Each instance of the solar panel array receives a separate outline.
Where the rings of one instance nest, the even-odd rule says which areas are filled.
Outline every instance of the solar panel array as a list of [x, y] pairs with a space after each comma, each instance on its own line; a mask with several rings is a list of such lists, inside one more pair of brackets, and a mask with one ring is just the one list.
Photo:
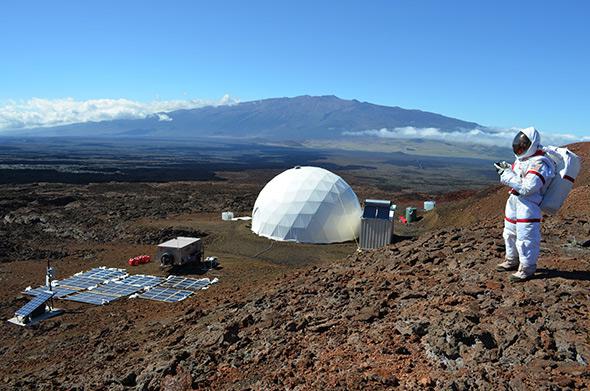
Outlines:
[[119, 299], [120, 297], [95, 293], [92, 291], [83, 291], [68, 296], [63, 299], [73, 301], [79, 302], [98, 305], [103, 305]]
[[58, 286], [63, 286], [71, 288], [86, 289], [97, 286], [104, 281], [92, 278], [88, 278], [83, 276], [73, 276], [62, 280], [58, 281]]
[[83, 277], [97, 279], [103, 281], [118, 279], [127, 276], [127, 272], [123, 269], [98, 267], [100, 268], [94, 268], [88, 271], [76, 275]]
[[110, 295], [118, 297], [128, 296], [138, 292], [143, 288], [126, 284], [115, 282], [111, 283], [103, 284], [91, 290], [91, 292], [106, 295]]
[[155, 287], [148, 290], [144, 293], [139, 296], [141, 298], [165, 302], [178, 302], [183, 300], [189, 297], [192, 293], [192, 291], [158, 287]]
[[160, 285], [163, 287], [173, 288], [180, 289], [185, 289], [195, 291], [202, 289], [210, 285], [210, 280], [207, 278], [197, 279], [189, 278], [178, 276], [170, 276]]
[[[190, 296], [193, 292], [204, 288], [212, 283], [208, 278], [197, 279], [178, 276], [170, 276], [165, 279], [163, 277], [147, 275], [128, 275], [125, 269], [101, 267], [78, 273], [66, 279], [56, 281], [57, 285], [52, 288], [51, 297], [85, 303], [100, 305], [109, 303], [122, 297], [126, 297], [146, 290], [137, 297], [153, 300], [167, 302], [177, 302], [185, 299]], [[47, 297], [47, 287], [43, 286], [32, 289], [28, 289], [24, 293], [35, 298], [19, 311], [23, 310], [33, 303], [44, 303], [43, 298]]]
[[[78, 291], [78, 289], [74, 289], [63, 287], [57, 286], [51, 288], [55, 298], [61, 298], [70, 294], [74, 293]], [[40, 286], [40, 287], [32, 289], [27, 290], [22, 293], [32, 296], [36, 296], [43, 292], [48, 291], [47, 286]]]
[[36, 296], [28, 303], [15, 312], [15, 315], [22, 317], [30, 316], [33, 312], [42, 306], [44, 306], [47, 301], [54, 295], [53, 292], [46, 291], [44, 292], [39, 292], [37, 296]]
[[79, 273], [66, 279], [57, 281], [58, 286], [80, 289], [88, 289], [96, 286], [104, 282], [115, 280], [127, 276], [127, 272], [123, 269], [99, 267], [100, 268], [94, 268], [88, 271]]
[[164, 279], [162, 277], [146, 275], [131, 275], [119, 281], [121, 283], [143, 288], [156, 286], [162, 283]]

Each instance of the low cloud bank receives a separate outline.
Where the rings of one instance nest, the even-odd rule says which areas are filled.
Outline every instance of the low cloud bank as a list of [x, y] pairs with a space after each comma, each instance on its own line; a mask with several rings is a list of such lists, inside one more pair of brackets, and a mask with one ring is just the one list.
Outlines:
[[[504, 147], [509, 146], [516, 133], [521, 129], [517, 128], [511, 128], [507, 129], [499, 128], [479, 128], [462, 131], [446, 131], [436, 128], [427, 128], [401, 127], [391, 129], [385, 128], [351, 132], [343, 132], [343, 135], [350, 136], [367, 136], [383, 138], [402, 139], [429, 139], [443, 141], [467, 143]], [[570, 134], [558, 134], [546, 133], [541, 131], [541, 137], [543, 145], [561, 145], [581, 141], [590, 141], [590, 137], [586, 136], [578, 136]]]
[[181, 109], [191, 109], [208, 106], [231, 105], [239, 102], [226, 94], [219, 100], [192, 99], [188, 100], [160, 100], [148, 102], [143, 102], [126, 99], [95, 99], [80, 101], [72, 98], [54, 99], [47, 99], [35, 98], [24, 101], [10, 101], [0, 106], [0, 130], [19, 129], [65, 125], [74, 123], [91, 122], [120, 119], [143, 119], [154, 115], [161, 121], [169, 121], [173, 120], [165, 113]]

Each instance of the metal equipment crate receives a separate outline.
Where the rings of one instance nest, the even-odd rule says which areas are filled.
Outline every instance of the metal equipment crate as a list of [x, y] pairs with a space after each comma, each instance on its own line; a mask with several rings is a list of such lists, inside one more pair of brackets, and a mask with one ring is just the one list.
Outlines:
[[177, 237], [176, 239], [172, 239], [158, 245], [158, 250], [157, 257], [160, 261], [161, 266], [179, 266], [184, 264], [202, 262], [204, 253], [201, 238], [181, 237]]
[[363, 249], [370, 249], [379, 248], [391, 243], [393, 232], [394, 212], [391, 201], [377, 200], [366, 199], [363, 214], [361, 221], [360, 247]]

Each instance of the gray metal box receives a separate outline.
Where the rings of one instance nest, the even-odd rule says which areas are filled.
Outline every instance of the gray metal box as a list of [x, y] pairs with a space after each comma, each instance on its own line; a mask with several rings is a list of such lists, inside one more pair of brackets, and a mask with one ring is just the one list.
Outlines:
[[391, 210], [391, 201], [373, 200], [365, 200], [365, 206], [361, 220], [360, 247], [363, 249], [370, 249], [379, 248], [391, 243], [393, 231], [394, 210]]
[[158, 245], [158, 250], [157, 257], [160, 261], [160, 266], [178, 266], [194, 262], [201, 262], [203, 258], [203, 248], [201, 238], [181, 237], [177, 237], [176, 239], [172, 239]]

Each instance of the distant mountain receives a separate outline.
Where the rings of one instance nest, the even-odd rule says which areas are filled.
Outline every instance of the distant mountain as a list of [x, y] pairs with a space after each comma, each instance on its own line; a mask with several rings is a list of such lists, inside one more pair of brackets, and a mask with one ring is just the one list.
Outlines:
[[187, 110], [179, 110], [142, 119], [89, 122], [56, 127], [31, 129], [26, 131], [20, 130], [18, 135], [59, 136], [113, 136], [193, 138], [214, 136], [279, 140], [335, 139], [341, 137], [344, 132], [357, 132], [385, 128], [390, 129], [406, 127], [425, 128], [436, 128], [443, 132], [459, 132], [483, 127], [476, 123], [464, 121], [429, 112], [377, 105], [355, 100], [346, 100], [333, 96], [301, 96], [292, 98], [277, 98], [246, 102], [234, 105], [210, 107]]

